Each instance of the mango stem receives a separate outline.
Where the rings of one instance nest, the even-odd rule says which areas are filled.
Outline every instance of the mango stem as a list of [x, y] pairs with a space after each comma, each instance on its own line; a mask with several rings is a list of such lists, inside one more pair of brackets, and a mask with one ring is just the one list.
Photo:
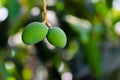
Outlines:
[[47, 13], [46, 4], [46, 0], [43, 0], [43, 14], [44, 22], [48, 27], [49, 29], [51, 27], [48, 21], [47, 17]]

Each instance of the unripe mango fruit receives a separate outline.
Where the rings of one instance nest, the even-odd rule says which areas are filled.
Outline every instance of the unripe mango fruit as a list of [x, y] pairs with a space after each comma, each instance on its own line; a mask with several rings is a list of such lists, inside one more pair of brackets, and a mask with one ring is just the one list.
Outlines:
[[32, 45], [36, 43], [37, 43], [45, 38], [48, 32], [48, 30], [47, 26], [43, 23], [37, 22], [33, 22], [29, 24], [28, 24], [23, 31], [22, 36], [22, 41], [27, 45]]
[[47, 38], [49, 42], [53, 45], [61, 48], [65, 47], [65, 46], [67, 42], [66, 34], [65, 34], [63, 30], [57, 27], [53, 27], [48, 30]]

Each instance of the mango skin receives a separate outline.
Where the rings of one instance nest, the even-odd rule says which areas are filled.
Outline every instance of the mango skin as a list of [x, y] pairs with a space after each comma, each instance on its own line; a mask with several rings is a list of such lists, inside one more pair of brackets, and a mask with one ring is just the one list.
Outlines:
[[27, 45], [32, 45], [37, 43], [45, 38], [48, 32], [48, 28], [47, 27], [44, 23], [37, 22], [33, 22], [29, 24], [25, 27], [25, 28], [22, 33], [22, 41]]
[[66, 34], [65, 34], [63, 30], [57, 27], [53, 27], [48, 30], [47, 39], [51, 44], [57, 47], [63, 48], [63, 46], [64, 48], [67, 42]]

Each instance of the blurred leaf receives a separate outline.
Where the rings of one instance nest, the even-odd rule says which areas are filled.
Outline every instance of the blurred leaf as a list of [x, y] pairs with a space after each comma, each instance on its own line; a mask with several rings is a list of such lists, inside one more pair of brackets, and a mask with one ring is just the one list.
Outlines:
[[92, 24], [91, 26], [91, 24], [88, 20], [82, 19], [76, 17], [71, 15], [67, 15], [66, 17], [65, 15], [65, 21], [71, 26], [69, 26], [71, 29], [79, 34], [84, 33], [90, 32]]
[[8, 0], [0, 0], [0, 6], [5, 6], [7, 1]]
[[18, 0], [8, 0], [7, 3], [7, 7], [9, 11], [9, 17], [11, 22], [12, 20], [12, 24], [15, 24], [13, 23], [17, 21], [16, 20], [18, 19], [18, 17], [20, 10], [20, 3], [19, 5]]
[[16, 78], [11, 76], [6, 79], [7, 80], [16, 80]]
[[113, 7], [112, 6], [112, 4], [113, 0], [106, 0], [106, 2], [109, 8]]
[[56, 4], [56, 8], [59, 12], [60, 11], [64, 10], [64, 4], [61, 2], [57, 2]]
[[0, 63], [0, 74], [2, 74], [3, 80], [6, 80], [10, 75], [5, 68], [3, 64], [4, 63]]
[[97, 13], [101, 15], [102, 16], [106, 16], [108, 9], [105, 2], [103, 1], [100, 2], [96, 4], [95, 5], [95, 6]]
[[101, 61], [100, 56], [101, 58], [100, 53], [100, 52], [97, 46], [97, 44], [95, 38], [94, 39], [95, 36], [91, 38], [89, 42], [89, 44], [85, 45], [83, 44], [81, 48], [82, 48], [84, 57], [87, 62], [95, 74], [98, 78], [102, 76], [102, 70]]
[[22, 72], [23, 79], [26, 80], [31, 80], [32, 78], [32, 74], [33, 76], [31, 69], [27, 68], [24, 68]]

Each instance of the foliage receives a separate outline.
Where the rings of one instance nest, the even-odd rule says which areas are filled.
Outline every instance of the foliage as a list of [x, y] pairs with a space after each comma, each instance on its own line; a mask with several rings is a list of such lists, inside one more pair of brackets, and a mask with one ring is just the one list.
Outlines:
[[58, 48], [52, 45], [45, 39], [34, 45], [30, 46], [25, 45], [22, 41], [21, 38], [22, 31], [24, 30], [25, 26], [32, 22], [43, 22], [42, 11], [42, 0], [0, 0], [0, 11], [4, 8], [8, 10], [8, 16], [5, 20], [1, 20], [1, 16], [5, 16], [0, 12], [0, 80], [65, 80], [65, 78], [71, 78], [71, 77], [75, 80], [96, 80], [100, 79], [105, 80], [117, 80], [119, 72], [119, 51], [120, 21], [119, 23], [120, 17], [120, 10], [114, 6], [120, 4], [119, 0], [47, 0], [47, 15], [49, 23], [53, 26], [57, 26], [61, 28], [66, 33], [67, 37], [67, 45], [63, 48]]

